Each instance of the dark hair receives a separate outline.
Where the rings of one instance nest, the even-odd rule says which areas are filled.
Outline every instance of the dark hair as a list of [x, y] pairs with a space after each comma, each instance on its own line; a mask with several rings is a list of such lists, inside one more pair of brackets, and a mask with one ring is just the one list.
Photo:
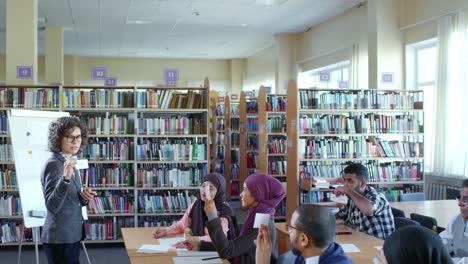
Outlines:
[[466, 179], [462, 181], [462, 183], [461, 187], [464, 188], [468, 188], [468, 179]]
[[61, 117], [55, 121], [50, 124], [48, 128], [48, 147], [49, 151], [54, 152], [61, 152], [61, 142], [63, 137], [67, 136], [68, 131], [76, 127], [80, 129], [81, 131], [82, 142], [81, 147], [86, 146], [87, 133], [87, 129], [85, 125], [81, 122], [79, 118], [71, 116], [67, 116], [65, 117]]
[[311, 238], [312, 238], [314, 245], [320, 248], [324, 248], [329, 246], [332, 242], [335, 234], [336, 226], [336, 221], [334, 216], [331, 212], [327, 207], [317, 205], [309, 204], [303, 204], [298, 207], [295, 211], [298, 215], [296, 223], [297, 228]]
[[363, 180], [366, 182], [367, 182], [369, 177], [367, 168], [362, 164], [360, 163], [353, 163], [345, 167], [345, 168], [343, 172], [346, 174], [355, 174], [358, 179]]

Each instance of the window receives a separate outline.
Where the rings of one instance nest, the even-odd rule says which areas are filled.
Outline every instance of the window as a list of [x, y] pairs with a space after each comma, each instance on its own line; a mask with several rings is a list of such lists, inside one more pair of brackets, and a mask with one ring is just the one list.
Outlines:
[[436, 81], [436, 58], [437, 54], [436, 43], [436, 39], [429, 40], [414, 44], [408, 45], [406, 49], [406, 58], [407, 80], [406, 85], [408, 89], [424, 90], [424, 96], [423, 100], [424, 104], [424, 122], [423, 120], [425, 138], [424, 143], [424, 165], [426, 172], [430, 172], [432, 167], [433, 144], [434, 134], [434, 116], [433, 107], [429, 107], [436, 104], [434, 96]]
[[[298, 86], [303, 88], [307, 87], [326, 88], [339, 88], [339, 82], [347, 82], [349, 88], [356, 88], [354, 87], [349, 87], [349, 69], [350, 61], [344, 61], [342, 62], [326, 66], [321, 68], [315, 69], [299, 73], [298, 78]], [[327, 82], [320, 81], [320, 72], [330, 72], [330, 80]]]

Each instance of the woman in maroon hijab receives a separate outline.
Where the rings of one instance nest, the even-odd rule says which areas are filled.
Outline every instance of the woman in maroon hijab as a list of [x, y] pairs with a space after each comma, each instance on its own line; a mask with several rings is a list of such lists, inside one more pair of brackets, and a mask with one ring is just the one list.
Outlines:
[[[276, 230], [274, 224], [275, 207], [284, 199], [285, 191], [283, 185], [276, 179], [266, 174], [258, 173], [248, 176], [244, 184], [242, 193], [240, 195], [241, 203], [244, 208], [248, 208], [248, 215], [242, 228], [239, 237], [230, 241], [223, 232], [218, 214], [217, 206], [213, 202], [209, 201], [205, 202], [204, 208], [208, 219], [206, 226], [212, 241], [221, 258], [228, 259], [233, 263], [239, 263], [246, 264], [255, 263], [255, 252], [256, 248], [254, 241], [257, 237], [258, 229], [253, 227], [256, 213], [270, 214], [270, 220], [268, 226], [271, 237], [271, 241], [273, 241], [271, 259], [273, 264], [277, 258]], [[189, 240], [187, 241], [189, 249], [196, 250], [202, 250], [210, 246], [203, 242]]]
[[[226, 185], [224, 176], [217, 173], [210, 173], [203, 178], [203, 183], [196, 201], [189, 206], [181, 220], [174, 224], [168, 227], [158, 227], [153, 232], [153, 238], [160, 238], [169, 235], [179, 234], [185, 232], [193, 236], [192, 239], [209, 242], [211, 241], [205, 224], [207, 217], [203, 208], [207, 199], [206, 186], [210, 191], [210, 196], [218, 209], [221, 220], [222, 229], [225, 234], [232, 239], [237, 236], [237, 220], [231, 208], [226, 202], [225, 193]], [[179, 243], [175, 246], [180, 247], [184, 245], [184, 243]]]

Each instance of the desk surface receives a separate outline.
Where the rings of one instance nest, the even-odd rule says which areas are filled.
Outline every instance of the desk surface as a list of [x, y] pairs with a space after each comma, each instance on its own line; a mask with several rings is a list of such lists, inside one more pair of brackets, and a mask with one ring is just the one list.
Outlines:
[[397, 202], [391, 202], [390, 206], [404, 211], [407, 217], [409, 218], [411, 213], [416, 213], [428, 216], [434, 217], [437, 221], [439, 226], [443, 227], [447, 227], [449, 221], [461, 212], [460, 211], [456, 200], [435, 200], [431, 201], [419, 201]]
[[[373, 263], [373, 259], [378, 256], [379, 252], [374, 246], [382, 246], [384, 241], [352, 229], [342, 225], [338, 225], [335, 232], [343, 232], [345, 231], [350, 232], [353, 234], [339, 235], [335, 235], [335, 242], [339, 244], [353, 244], [360, 249], [361, 252], [357, 253], [345, 253], [356, 263]], [[277, 230], [283, 234], [288, 234], [287, 229], [285, 223], [275, 223]], [[285, 237], [289, 240], [288, 236]]]
[[[138, 264], [161, 263], [174, 263], [172, 258], [176, 255], [175, 251], [170, 251], [167, 253], [159, 253], [155, 254], [143, 253], [137, 253], [138, 248], [144, 244], [159, 244], [159, 240], [152, 238], [152, 232], [155, 228], [121, 228], [123, 238], [125, 247], [130, 260], [131, 264]], [[230, 263], [226, 260], [223, 260], [224, 263]]]

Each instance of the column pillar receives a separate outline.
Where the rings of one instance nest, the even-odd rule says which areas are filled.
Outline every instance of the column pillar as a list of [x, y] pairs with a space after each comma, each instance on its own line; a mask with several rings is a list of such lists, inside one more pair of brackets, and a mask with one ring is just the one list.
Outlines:
[[46, 83], [51, 84], [63, 84], [64, 76], [63, 72], [64, 66], [63, 41], [63, 28], [54, 26], [47, 26], [45, 32], [45, 79]]
[[275, 91], [271, 92], [278, 94], [285, 94], [286, 92], [287, 83], [286, 82], [290, 79], [296, 79], [296, 68], [295, 70], [296, 58], [295, 50], [296, 42], [296, 34], [279, 34], [274, 36], [276, 50], [275, 83]]
[[238, 94], [240, 95], [242, 88], [243, 84], [243, 80], [245, 76], [245, 60], [243, 59], [231, 59], [230, 62], [230, 66], [231, 86], [231, 93]]
[[[6, 84], [37, 84], [37, 6], [38, 8], [37, 0], [7, 0], [6, 3]], [[26, 67], [24, 68], [17, 68], [19, 67]]]

